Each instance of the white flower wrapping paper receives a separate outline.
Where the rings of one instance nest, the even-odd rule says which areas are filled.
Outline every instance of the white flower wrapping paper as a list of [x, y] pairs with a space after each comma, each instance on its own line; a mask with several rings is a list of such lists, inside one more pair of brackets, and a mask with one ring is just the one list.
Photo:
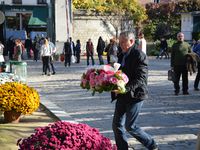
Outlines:
[[8, 82], [14, 82], [14, 81], [18, 82], [19, 81], [19, 77], [18, 76], [11, 73], [6, 73], [2, 72], [4, 73], [0, 73], [0, 85], [5, 83]]

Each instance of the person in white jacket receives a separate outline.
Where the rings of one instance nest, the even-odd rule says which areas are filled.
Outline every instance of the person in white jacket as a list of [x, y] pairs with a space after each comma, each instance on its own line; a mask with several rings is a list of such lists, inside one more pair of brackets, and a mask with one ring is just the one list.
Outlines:
[[146, 41], [144, 37], [144, 34], [143, 33], [139, 33], [139, 44], [138, 49], [139, 49], [146, 54]]
[[[44, 39], [44, 44], [42, 44], [41, 49], [41, 54], [43, 65], [43, 74], [50, 76], [50, 64], [49, 66], [50, 62], [50, 58], [52, 53], [51, 50], [51, 48], [50, 47], [47, 39]], [[47, 71], [48, 69], [48, 73], [47, 75]]]
[[0, 40], [0, 62], [4, 62], [4, 55], [3, 57], [4, 46]]
[[52, 75], [55, 75], [56, 71], [55, 73], [55, 67], [53, 61], [54, 63], [53, 57], [56, 52], [56, 48], [55, 44], [50, 41], [50, 38], [48, 38], [49, 45], [51, 53], [50, 59], [50, 63], [52, 71]]

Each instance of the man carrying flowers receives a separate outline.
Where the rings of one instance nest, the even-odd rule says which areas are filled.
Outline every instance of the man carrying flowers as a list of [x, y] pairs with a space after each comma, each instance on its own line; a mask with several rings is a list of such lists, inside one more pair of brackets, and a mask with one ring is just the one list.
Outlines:
[[149, 150], [155, 150], [159, 148], [156, 143], [152, 137], [141, 129], [141, 128], [136, 125], [136, 121], [138, 117], [143, 104], [143, 100], [147, 98], [147, 83], [148, 71], [147, 56], [141, 51], [134, 48], [135, 38], [134, 33], [127, 31], [121, 33], [119, 39], [119, 43], [123, 53], [122, 58], [120, 63], [122, 72], [123, 72], [128, 76], [129, 80], [126, 86], [126, 94], [120, 94], [118, 90], [113, 90], [112, 95], [112, 100], [117, 99], [113, 121], [113, 125], [112, 125], [115, 137], [115, 139], [118, 150], [128, 150], [128, 146], [126, 134], [124, 128], [134, 137], [140, 142]]

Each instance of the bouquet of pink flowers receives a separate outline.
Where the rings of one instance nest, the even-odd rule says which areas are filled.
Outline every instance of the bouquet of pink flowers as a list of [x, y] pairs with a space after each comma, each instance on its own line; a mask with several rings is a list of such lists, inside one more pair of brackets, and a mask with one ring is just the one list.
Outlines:
[[96, 94], [94, 93], [97, 92], [102, 93], [103, 91], [107, 91], [107, 92], [115, 90], [118, 90], [120, 94], [126, 93], [126, 89], [125, 86], [128, 82], [128, 77], [120, 70], [117, 69], [120, 67], [120, 64], [116, 63], [115, 62], [114, 67], [113, 67], [109, 65], [105, 65], [97, 66], [92, 68], [88, 68], [88, 69], [85, 74], [84, 72], [81, 79], [81, 86], [83, 89], [87, 89], [92, 91], [93, 92], [92, 95]]

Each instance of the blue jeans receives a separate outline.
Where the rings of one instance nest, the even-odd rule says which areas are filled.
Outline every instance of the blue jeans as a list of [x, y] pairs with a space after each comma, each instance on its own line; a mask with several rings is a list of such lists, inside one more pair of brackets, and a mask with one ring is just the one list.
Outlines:
[[147, 148], [150, 150], [154, 148], [156, 144], [154, 140], [150, 135], [145, 132], [139, 127], [135, 124], [139, 115], [139, 113], [142, 107], [143, 103], [143, 101], [139, 101], [129, 100], [129, 101], [121, 99], [118, 99], [116, 103], [115, 111], [113, 121], [113, 125], [112, 125], [115, 137], [115, 139], [118, 150], [128, 150], [128, 146], [127, 139], [125, 131], [125, 128], [128, 132], [130, 134], [134, 137], [140, 142]]

